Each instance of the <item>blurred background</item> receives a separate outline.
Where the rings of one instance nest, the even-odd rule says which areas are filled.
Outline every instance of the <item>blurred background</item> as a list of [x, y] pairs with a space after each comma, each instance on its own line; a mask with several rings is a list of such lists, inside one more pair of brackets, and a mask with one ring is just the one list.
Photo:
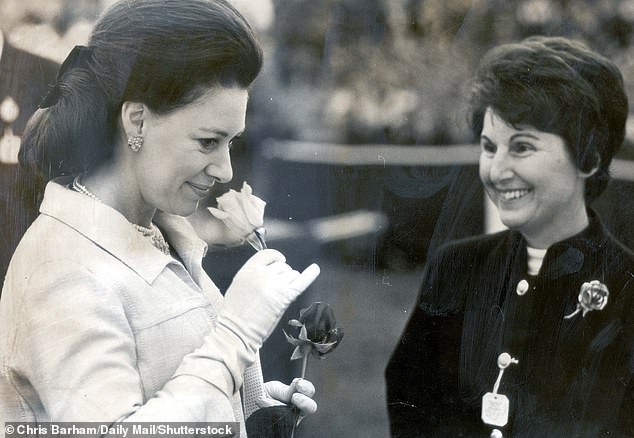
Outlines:
[[[634, 97], [634, 0], [233, 0], [255, 27], [265, 49], [265, 66], [252, 91], [245, 136], [234, 152], [235, 179], [217, 193], [250, 182], [256, 194], [267, 201], [266, 220], [269, 246], [284, 251], [290, 264], [300, 269], [316, 260], [322, 267], [322, 275], [291, 309], [262, 351], [265, 377], [288, 381], [299, 374], [299, 364], [289, 362], [292, 349], [281, 334], [287, 319], [298, 317], [299, 310], [316, 300], [329, 302], [346, 334], [340, 347], [322, 361], [310, 360], [306, 377], [316, 383], [319, 412], [302, 423], [297, 437], [388, 437], [383, 370], [414, 305], [427, 254], [446, 240], [494, 230], [498, 227], [495, 214], [487, 205], [477, 177], [478, 148], [473, 145], [466, 126], [464, 100], [470, 77], [483, 53], [494, 45], [537, 34], [570, 36], [584, 41], [620, 66], [632, 102]], [[96, 16], [113, 1], [99, 0], [0, 0], [0, 27], [8, 44], [59, 64], [74, 45], [85, 43]], [[628, 128], [628, 138], [613, 167], [614, 180], [595, 206], [610, 229], [629, 246], [634, 248], [634, 233], [627, 224], [634, 210], [633, 188], [634, 130]], [[205, 268], [222, 289], [252, 252], [251, 248], [213, 249], [205, 260]], [[0, 111], [5, 129], [11, 123]], [[17, 125], [11, 133], [20, 135]]]

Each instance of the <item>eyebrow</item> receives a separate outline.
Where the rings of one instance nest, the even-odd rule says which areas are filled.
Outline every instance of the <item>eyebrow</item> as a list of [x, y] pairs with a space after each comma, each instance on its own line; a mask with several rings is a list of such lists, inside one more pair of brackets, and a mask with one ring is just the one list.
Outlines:
[[481, 135], [480, 138], [481, 141], [484, 140], [493, 145], [495, 145], [497, 144], [490, 139], [490, 138], [485, 135]]
[[518, 132], [520, 133], [513, 134], [510, 138], [510, 140], [514, 140], [517, 137], [528, 137], [535, 140], [539, 140], [540, 139], [536, 136], [530, 133], [522, 132]]
[[[539, 140], [540, 139], [536, 136], [530, 133], [521, 132], [519, 133], [513, 134], [510, 138], [511, 141], [514, 140], [518, 137], [527, 137], [535, 140]], [[492, 140], [485, 135], [481, 135], [480, 138], [485, 140], [493, 144], [496, 144]]]
[[[228, 137], [229, 135], [228, 133], [222, 130], [213, 128], [209, 128], [201, 127], [200, 130], [206, 132], [206, 133], [215, 134], [224, 137]], [[234, 137], [236, 137], [240, 136], [244, 133], [245, 129], [243, 129], [237, 133]]]

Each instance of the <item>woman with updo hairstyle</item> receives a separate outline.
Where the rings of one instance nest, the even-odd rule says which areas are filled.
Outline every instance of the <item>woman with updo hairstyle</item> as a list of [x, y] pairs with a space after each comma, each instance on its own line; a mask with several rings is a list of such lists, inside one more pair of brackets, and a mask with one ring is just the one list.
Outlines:
[[621, 73], [612, 62], [576, 41], [558, 37], [532, 37], [520, 42], [498, 46], [485, 55], [471, 85], [469, 125], [481, 148], [478, 174], [507, 231], [450, 242], [437, 250], [427, 264], [418, 302], [386, 369], [388, 409], [393, 437], [437, 436], [578, 437], [634, 435], [634, 254], [609, 234], [590, 205], [608, 185], [611, 160], [624, 141], [628, 104]]
[[[116, 3], [100, 17], [86, 46], [75, 47], [61, 66], [56, 83], [29, 122], [20, 153], [21, 164], [36, 178], [52, 177], [45, 190], [38, 217], [25, 234], [13, 256], [0, 299], [0, 417], [3, 421], [116, 423], [122, 421], [239, 422], [241, 436], [246, 436], [243, 418], [261, 406], [292, 404], [302, 416], [316, 411], [311, 382], [299, 379], [288, 385], [277, 382], [258, 383], [258, 351], [292, 301], [312, 283], [320, 271], [315, 264], [300, 273], [286, 264], [283, 254], [269, 248], [258, 252], [239, 270], [224, 296], [201, 268], [207, 248], [186, 219], [217, 183], [232, 180], [230, 147], [244, 130], [249, 88], [261, 69], [262, 51], [247, 21], [226, 0], [135, 0]], [[236, 238], [218, 221], [220, 243], [235, 243]], [[243, 405], [241, 394], [259, 394], [254, 403]]]

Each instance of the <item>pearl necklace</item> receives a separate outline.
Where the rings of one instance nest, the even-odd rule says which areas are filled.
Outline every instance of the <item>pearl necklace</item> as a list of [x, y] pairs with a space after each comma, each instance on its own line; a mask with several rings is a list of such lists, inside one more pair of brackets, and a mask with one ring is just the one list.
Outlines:
[[[150, 238], [151, 244], [166, 255], [170, 255], [170, 249], [169, 245], [158, 228], [152, 222], [150, 227], [145, 227], [137, 224], [131, 223], [135, 230], [141, 234], [142, 236]], [[98, 202], [103, 203], [96, 195], [87, 189], [85, 185], [81, 184], [80, 179], [80, 175], [79, 175], [73, 179], [72, 189]]]

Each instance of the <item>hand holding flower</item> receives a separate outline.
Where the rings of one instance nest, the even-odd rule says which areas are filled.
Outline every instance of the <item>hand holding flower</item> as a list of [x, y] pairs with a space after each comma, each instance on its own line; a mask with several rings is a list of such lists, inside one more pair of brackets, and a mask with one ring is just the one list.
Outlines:
[[609, 292], [607, 286], [597, 280], [594, 280], [590, 282], [584, 282], [581, 287], [578, 297], [578, 302], [576, 310], [572, 313], [564, 317], [564, 319], [570, 319], [582, 311], [583, 318], [589, 312], [593, 310], [602, 310], [608, 303]]
[[269, 381], [264, 384], [266, 398], [258, 400], [258, 404], [261, 408], [280, 405], [290, 404], [298, 409], [302, 416], [314, 414], [317, 410], [317, 404], [312, 398], [315, 393], [315, 387], [310, 381], [295, 377], [290, 386], [278, 381]]
[[217, 198], [218, 208], [210, 207], [208, 209], [211, 214], [222, 221], [231, 233], [235, 235], [240, 239], [245, 240], [257, 250], [267, 249], [263, 238], [264, 230], [264, 211], [266, 202], [254, 195], [250, 186], [244, 181], [241, 191], [238, 192], [232, 189], [228, 192]]

